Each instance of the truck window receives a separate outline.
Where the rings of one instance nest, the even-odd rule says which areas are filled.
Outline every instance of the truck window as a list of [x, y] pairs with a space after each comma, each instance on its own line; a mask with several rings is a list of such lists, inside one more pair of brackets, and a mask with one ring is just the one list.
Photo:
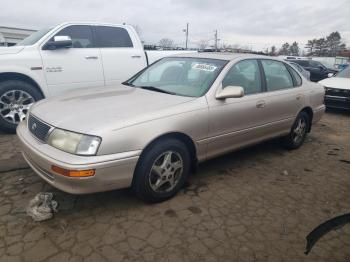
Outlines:
[[105, 48], [116, 47], [133, 47], [133, 44], [131, 39], [126, 29], [118, 27], [100, 26], [95, 26], [94, 28], [95, 32], [97, 47]]
[[91, 30], [90, 26], [86, 25], [72, 25], [74, 26], [69, 26], [65, 28], [58, 32], [55, 36], [67, 36], [71, 37], [73, 43], [72, 48], [90, 48], [94, 47], [93, 44], [92, 30]]

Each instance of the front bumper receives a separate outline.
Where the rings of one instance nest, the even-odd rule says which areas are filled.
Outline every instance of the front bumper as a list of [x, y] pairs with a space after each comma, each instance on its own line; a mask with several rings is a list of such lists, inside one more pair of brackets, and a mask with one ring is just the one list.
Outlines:
[[[39, 141], [29, 132], [25, 120], [19, 124], [17, 131], [17, 135], [21, 143], [22, 153], [25, 159], [31, 167], [40, 177], [53, 186], [63, 191], [74, 194], [82, 194], [98, 192], [130, 187], [131, 185], [134, 172], [141, 150], [119, 153], [111, 155], [93, 156], [79, 156], [66, 153], [53, 147]], [[80, 170], [95, 169], [95, 175], [91, 177], [81, 178], [77, 178], [67, 177], [56, 173], [51, 170], [52, 164], [68, 170]]]
[[347, 109], [350, 110], [350, 97], [337, 96], [327, 95], [325, 97], [325, 103], [326, 107], [331, 108]]

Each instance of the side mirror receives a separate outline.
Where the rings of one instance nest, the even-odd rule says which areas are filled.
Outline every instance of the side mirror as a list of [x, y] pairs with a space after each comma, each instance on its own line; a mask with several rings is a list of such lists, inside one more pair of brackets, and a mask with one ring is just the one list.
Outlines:
[[68, 36], [54, 36], [53, 40], [49, 41], [44, 45], [43, 50], [53, 50], [63, 48], [68, 48], [72, 47], [73, 43], [72, 44], [72, 39]]
[[244, 91], [243, 87], [239, 86], [227, 86], [221, 90], [216, 96], [216, 99], [220, 99], [218, 100], [229, 98], [239, 98], [244, 96]]
[[330, 78], [334, 76], [334, 73], [328, 73], [328, 78]]

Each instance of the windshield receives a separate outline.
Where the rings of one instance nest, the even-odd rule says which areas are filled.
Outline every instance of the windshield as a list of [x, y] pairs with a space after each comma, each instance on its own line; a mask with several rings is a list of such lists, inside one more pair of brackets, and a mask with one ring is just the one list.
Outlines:
[[42, 29], [36, 32], [35, 32], [29, 36], [18, 43], [15, 45], [20, 46], [27, 46], [35, 44], [36, 42], [42, 38], [45, 34], [49, 32], [52, 28], [44, 28], [46, 29]]
[[155, 91], [184, 96], [199, 97], [205, 94], [212, 84], [222, 69], [228, 61], [222, 60], [198, 58], [191, 58], [173, 57], [171, 58], [163, 58], [146, 69], [140, 74], [131, 79], [127, 84], [137, 87], [144, 87], [150, 90]]
[[338, 73], [336, 76], [337, 77], [346, 78], [350, 78], [350, 65], [348, 66], [346, 66], [348, 67]]

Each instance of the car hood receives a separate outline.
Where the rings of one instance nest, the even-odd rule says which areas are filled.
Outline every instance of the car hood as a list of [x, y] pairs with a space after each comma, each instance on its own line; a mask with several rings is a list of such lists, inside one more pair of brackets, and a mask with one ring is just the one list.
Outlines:
[[84, 90], [77, 90], [58, 97], [51, 98], [40, 101], [33, 106], [30, 113], [51, 125], [56, 127], [81, 133], [92, 134], [98, 134], [100, 129], [109, 129], [113, 130], [164, 116], [165, 111], [169, 113], [174, 106], [194, 100], [194, 98], [173, 95], [121, 85], [116, 87], [108, 87], [92, 88]]
[[332, 88], [345, 89], [350, 90], [350, 78], [332, 77], [331, 78], [327, 78], [323, 80], [319, 81], [320, 84], [326, 87]]
[[10, 47], [0, 47], [0, 55], [10, 54], [14, 54], [18, 53], [24, 49], [24, 46], [14, 46]]

